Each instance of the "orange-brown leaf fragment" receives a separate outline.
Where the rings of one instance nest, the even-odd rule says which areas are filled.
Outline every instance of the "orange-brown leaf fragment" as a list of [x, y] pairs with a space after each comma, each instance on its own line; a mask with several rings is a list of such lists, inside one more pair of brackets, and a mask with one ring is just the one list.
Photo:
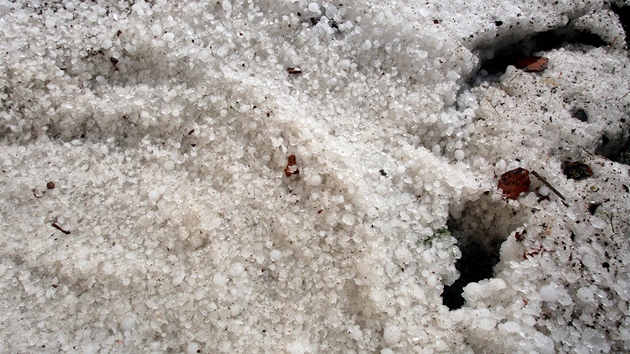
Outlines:
[[529, 171], [525, 169], [521, 168], [517, 168], [501, 175], [500, 180], [499, 178], [498, 188], [502, 189], [503, 195], [507, 198], [515, 200], [517, 199], [521, 193], [525, 193], [529, 191], [530, 186], [531, 182], [529, 176]]
[[550, 59], [544, 57], [534, 56], [528, 56], [517, 59], [515, 66], [517, 69], [521, 69], [527, 72], [539, 72], [545, 70]]
[[285, 175], [288, 177], [292, 176], [294, 174], [299, 174], [299, 169], [297, 168], [297, 164], [295, 154], [294, 156], [293, 154], [288, 156], [288, 161], [287, 165], [284, 170]]

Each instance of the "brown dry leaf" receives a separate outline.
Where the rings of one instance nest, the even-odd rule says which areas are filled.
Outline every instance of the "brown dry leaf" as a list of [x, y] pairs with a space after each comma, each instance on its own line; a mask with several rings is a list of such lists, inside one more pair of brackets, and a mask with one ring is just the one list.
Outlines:
[[540, 72], [546, 69], [549, 59], [544, 57], [534, 56], [528, 56], [517, 59], [515, 66], [517, 69], [521, 69], [527, 72]]
[[507, 198], [515, 200], [517, 199], [521, 193], [527, 193], [529, 190], [531, 182], [529, 176], [529, 171], [525, 169], [521, 168], [517, 168], [501, 175], [500, 180], [499, 178], [498, 188], [502, 189], [503, 195]]
[[288, 177], [292, 176], [294, 174], [299, 174], [299, 170], [297, 167], [296, 158], [294, 154], [288, 156], [288, 161], [287, 165], [284, 170], [285, 175]]

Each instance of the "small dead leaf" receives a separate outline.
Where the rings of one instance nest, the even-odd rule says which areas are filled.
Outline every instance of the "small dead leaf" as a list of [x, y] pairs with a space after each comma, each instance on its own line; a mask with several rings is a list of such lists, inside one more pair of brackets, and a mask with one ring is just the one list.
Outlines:
[[592, 176], [593, 172], [591, 168], [587, 165], [579, 162], [575, 162], [565, 161], [563, 164], [563, 174], [568, 178], [573, 179], [578, 181]]
[[534, 56], [528, 56], [517, 59], [515, 66], [517, 69], [521, 69], [526, 72], [540, 72], [546, 69], [549, 59], [544, 57]]
[[529, 190], [531, 182], [529, 176], [529, 171], [525, 169], [521, 168], [517, 168], [501, 175], [500, 180], [499, 178], [498, 188], [502, 189], [503, 194], [506, 198], [516, 200], [521, 193], [527, 193]]
[[285, 175], [288, 177], [292, 176], [294, 174], [299, 174], [299, 170], [297, 167], [296, 158], [294, 154], [288, 156], [288, 161], [287, 165], [284, 170]]

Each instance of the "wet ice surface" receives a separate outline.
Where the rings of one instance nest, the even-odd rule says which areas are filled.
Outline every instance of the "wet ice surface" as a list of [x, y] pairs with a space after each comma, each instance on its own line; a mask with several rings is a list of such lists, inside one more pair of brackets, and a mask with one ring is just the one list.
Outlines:
[[[1, 215], [2, 349], [8, 352], [291, 352], [622, 352], [630, 349], [628, 253], [629, 166], [623, 164], [628, 131], [629, 69], [622, 24], [608, 6], [596, 1], [371, 3], [357, 4], [278, 1], [154, 3], [107, 5], [88, 3], [0, 3], [2, 40]], [[564, 202], [537, 177], [519, 200], [506, 200], [496, 185], [500, 175], [518, 167], [537, 172], [566, 198]], [[527, 73], [508, 65], [513, 58], [533, 53], [550, 59], [547, 70]], [[577, 181], [562, 173], [567, 161], [585, 163], [594, 175]], [[461, 271], [472, 282], [459, 285], [457, 307], [442, 297], [443, 289], [457, 280]], [[496, 56], [507, 60], [505, 68], [479, 71]]]

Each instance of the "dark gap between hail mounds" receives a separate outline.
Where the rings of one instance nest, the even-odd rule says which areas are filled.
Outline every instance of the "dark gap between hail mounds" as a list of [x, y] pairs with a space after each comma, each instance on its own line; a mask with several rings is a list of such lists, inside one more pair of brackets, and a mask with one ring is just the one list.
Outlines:
[[483, 46], [472, 50], [475, 51], [486, 51], [490, 50], [494, 52], [492, 59], [481, 58], [480, 68], [473, 77], [469, 80], [469, 84], [474, 87], [478, 79], [488, 79], [495, 75], [499, 75], [505, 72], [509, 65], [516, 65], [519, 59], [530, 56], [534, 53], [542, 51], [547, 51], [565, 46], [569, 44], [578, 44], [596, 47], [604, 46], [608, 44], [602, 38], [595, 34], [586, 31], [574, 29], [570, 21], [566, 26], [559, 28], [535, 34], [518, 41], [505, 44], [500, 41], [502, 37], [498, 37], [499, 43], [495, 46]]
[[457, 241], [457, 246], [461, 252], [461, 258], [454, 264], [461, 276], [451, 284], [445, 284], [442, 296], [443, 304], [452, 310], [460, 308], [466, 303], [462, 293], [465, 286], [472, 282], [476, 282], [494, 277], [494, 267], [500, 260], [500, 252], [501, 246], [511, 233], [523, 225], [527, 213], [527, 209], [518, 209], [506, 208], [504, 199], [494, 201], [490, 195], [484, 195], [479, 200], [467, 202], [462, 211], [458, 213], [456, 218], [452, 212], [446, 225], [450, 233]]

